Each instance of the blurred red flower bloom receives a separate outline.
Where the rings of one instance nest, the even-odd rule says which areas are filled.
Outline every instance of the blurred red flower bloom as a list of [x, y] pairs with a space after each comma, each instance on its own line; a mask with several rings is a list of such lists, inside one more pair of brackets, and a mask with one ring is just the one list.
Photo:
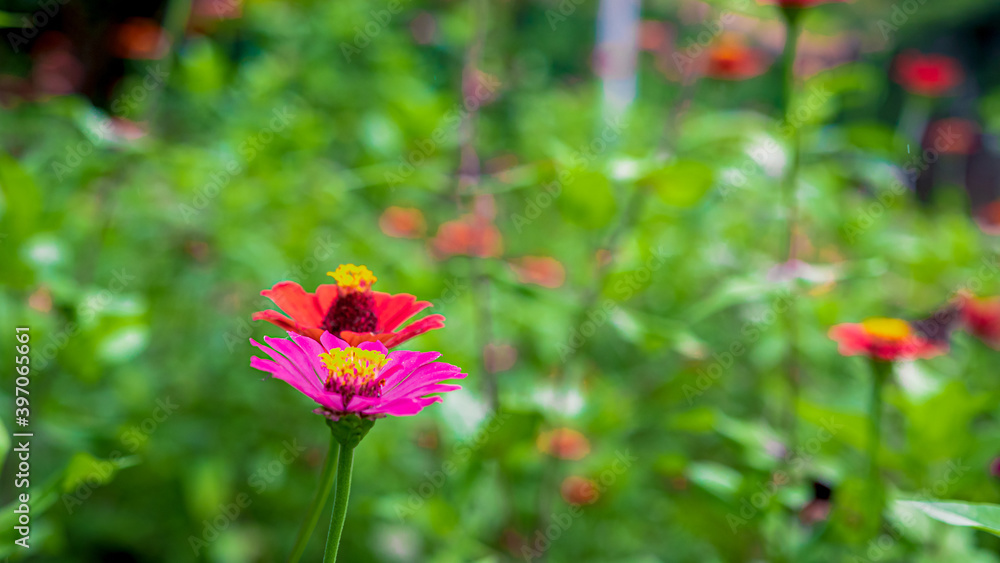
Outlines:
[[541, 452], [560, 459], [569, 460], [578, 460], [590, 453], [590, 443], [582, 433], [569, 428], [557, 428], [551, 431], [540, 433], [536, 445]]
[[989, 346], [995, 349], [1000, 349], [1000, 297], [978, 298], [967, 292], [960, 292], [958, 296], [958, 302], [961, 321], [966, 329]]
[[597, 501], [600, 495], [599, 491], [594, 481], [583, 477], [571, 475], [565, 478], [560, 487], [561, 496], [567, 503], [575, 505], [584, 505], [591, 504]]
[[933, 97], [942, 96], [957, 86], [964, 79], [964, 73], [958, 61], [948, 56], [931, 54], [926, 55], [913, 50], [909, 50], [898, 55], [895, 61], [894, 80], [907, 90], [915, 94]]
[[528, 256], [513, 260], [508, 264], [520, 283], [534, 284], [549, 288], [557, 288], [563, 285], [566, 276], [565, 269], [559, 261], [550, 257], [542, 257]]
[[446, 222], [440, 226], [436, 235], [431, 243], [434, 251], [438, 256], [465, 255], [481, 257], [499, 257], [503, 251], [502, 237], [496, 226], [487, 218], [477, 214], [466, 214], [458, 219]]
[[419, 335], [444, 326], [444, 317], [439, 314], [430, 315], [399, 330], [401, 325], [432, 303], [417, 300], [413, 295], [384, 293], [371, 290], [371, 286], [377, 279], [365, 266], [341, 265], [335, 272], [329, 273], [338, 283], [319, 285], [315, 293], [308, 293], [297, 283], [289, 281], [281, 282], [260, 294], [270, 299], [291, 318], [285, 316], [274, 310], [267, 310], [254, 313], [253, 320], [264, 320], [282, 328], [318, 340], [326, 330], [355, 347], [362, 342], [379, 341], [389, 349]]
[[984, 206], [977, 212], [976, 221], [982, 231], [989, 235], [1000, 235], [1000, 201], [994, 201]]
[[934, 121], [928, 125], [924, 138], [923, 147], [933, 149], [942, 154], [971, 154], [978, 144], [980, 129], [977, 123], [970, 120], [958, 118], [947, 118]]
[[715, 79], [728, 80], [742, 80], [754, 77], [763, 73], [766, 68], [764, 56], [760, 50], [746, 45], [743, 41], [727, 35], [709, 50], [705, 71], [705, 75]]
[[844, 356], [863, 355], [880, 360], [891, 361], [933, 357], [946, 352], [946, 343], [932, 341], [917, 334], [906, 321], [890, 318], [871, 318], [859, 323], [846, 323], [833, 326], [828, 333], [830, 338], [837, 342], [839, 352]]
[[408, 208], [392, 206], [384, 211], [379, 220], [379, 225], [382, 232], [388, 236], [398, 238], [407, 238], [411, 239], [420, 237], [424, 234], [426, 226], [423, 213], [418, 208]]
[[170, 42], [168, 35], [156, 21], [146, 18], [131, 18], [116, 27], [112, 36], [111, 52], [119, 58], [132, 59], [158, 59], [163, 57], [167, 52]]

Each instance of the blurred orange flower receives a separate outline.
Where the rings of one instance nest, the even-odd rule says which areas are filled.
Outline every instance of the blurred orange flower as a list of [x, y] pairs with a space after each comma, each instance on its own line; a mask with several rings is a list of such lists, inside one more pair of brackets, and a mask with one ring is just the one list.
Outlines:
[[436, 235], [431, 242], [432, 249], [437, 256], [444, 257], [455, 255], [467, 255], [485, 258], [490, 257], [498, 257], [502, 254], [503, 248], [502, 236], [497, 228], [490, 219], [478, 214], [466, 214], [455, 220], [449, 221], [440, 226]]
[[726, 35], [708, 51], [705, 75], [712, 78], [724, 80], [743, 80], [760, 75], [766, 70], [767, 66], [763, 52], [747, 45], [743, 40], [733, 35]]
[[169, 36], [158, 23], [152, 19], [135, 17], [127, 20], [117, 26], [112, 35], [111, 53], [120, 58], [131, 59], [160, 59], [166, 54], [170, 44]]
[[571, 475], [565, 478], [562, 483], [560, 488], [561, 496], [567, 503], [575, 505], [581, 505], [592, 504], [598, 500], [600, 494], [595, 482], [589, 479], [583, 477]]
[[566, 275], [564, 266], [557, 260], [551, 257], [533, 256], [528, 256], [511, 260], [508, 265], [516, 276], [519, 282], [526, 284], [534, 284], [549, 288], [557, 288], [563, 285]]
[[932, 97], [938, 97], [946, 94], [963, 81], [964, 73], [960, 64], [956, 59], [942, 55], [930, 54], [926, 55], [914, 50], [907, 50], [896, 57], [893, 79], [905, 89], [915, 94]]
[[538, 438], [536, 445], [541, 452], [560, 459], [578, 461], [590, 453], [590, 445], [588, 439], [581, 433], [575, 430], [564, 427], [541, 433]]
[[379, 220], [379, 226], [383, 233], [390, 237], [411, 239], [420, 237], [424, 234], [426, 227], [423, 212], [416, 208], [391, 206], [384, 211]]

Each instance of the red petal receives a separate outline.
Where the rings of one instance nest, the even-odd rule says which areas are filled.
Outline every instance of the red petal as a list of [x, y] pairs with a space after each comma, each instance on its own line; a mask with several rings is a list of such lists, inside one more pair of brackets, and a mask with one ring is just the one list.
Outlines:
[[828, 336], [838, 343], [838, 352], [846, 356], [851, 355], [868, 354], [870, 350], [872, 342], [867, 332], [861, 324], [855, 323], [846, 323], [833, 326], [829, 331]]
[[339, 296], [339, 287], [335, 284], [322, 284], [317, 287], [316, 293], [317, 303], [323, 316], [325, 316]]
[[283, 311], [291, 317], [294, 321], [303, 326], [317, 327], [322, 323], [324, 312], [320, 310], [316, 294], [307, 293], [297, 282], [285, 281], [274, 285], [272, 289], [262, 291], [261, 295], [269, 298]]
[[399, 294], [393, 295], [381, 292], [372, 292], [375, 303], [375, 310], [378, 320], [376, 332], [390, 332], [396, 329], [403, 323], [425, 308], [431, 306], [431, 302], [421, 301], [417, 302], [415, 296], [408, 294]]
[[406, 327], [400, 331], [392, 334], [391, 338], [384, 340], [380, 339], [387, 348], [391, 348], [428, 331], [444, 327], [444, 315], [436, 314], [424, 318]]

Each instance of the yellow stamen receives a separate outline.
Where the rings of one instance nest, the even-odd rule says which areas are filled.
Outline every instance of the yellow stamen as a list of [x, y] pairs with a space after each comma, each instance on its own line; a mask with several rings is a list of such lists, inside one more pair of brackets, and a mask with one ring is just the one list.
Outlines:
[[326, 273], [335, 279], [338, 286], [346, 289], [358, 291], [367, 291], [377, 280], [376, 276], [364, 265], [358, 266], [351, 264], [345, 264], [338, 267], [336, 271]]
[[327, 389], [347, 395], [379, 396], [383, 381], [377, 379], [381, 370], [387, 362], [387, 356], [376, 351], [350, 347], [345, 349], [334, 349], [319, 356], [321, 360], [328, 369]]
[[871, 318], [862, 322], [863, 327], [873, 337], [889, 341], [897, 341], [905, 339], [911, 335], [911, 329], [909, 324], [903, 320], [890, 318]]

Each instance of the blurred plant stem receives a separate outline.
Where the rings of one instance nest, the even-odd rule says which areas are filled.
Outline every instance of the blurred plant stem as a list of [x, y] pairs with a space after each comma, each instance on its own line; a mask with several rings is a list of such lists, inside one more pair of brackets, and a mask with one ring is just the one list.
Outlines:
[[[932, 100], [926, 97], [907, 93], [904, 99], [897, 126], [897, 135], [908, 141], [914, 141], [921, 146], [924, 135], [932, 110]], [[919, 154], [921, 149], [914, 151]]]
[[789, 164], [783, 179], [783, 191], [786, 220], [786, 239], [784, 253], [784, 270], [789, 272], [792, 298], [786, 313], [786, 327], [789, 339], [789, 348], [786, 360], [786, 367], [789, 389], [789, 400], [786, 425], [788, 434], [788, 450], [793, 451], [797, 448], [798, 436], [797, 408], [801, 391], [798, 351], [799, 333], [797, 319], [796, 293], [797, 287], [797, 274], [795, 268], [797, 257], [795, 238], [799, 213], [796, 186], [800, 163], [800, 133], [793, 114], [795, 87], [795, 65], [797, 46], [801, 28], [800, 21], [802, 11], [797, 8], [786, 8], [782, 10], [786, 24], [786, 38], [783, 55], [783, 107], [784, 121], [791, 129]]
[[288, 559], [288, 563], [296, 563], [302, 556], [321, 515], [333, 486], [335, 462], [339, 449], [339, 443], [331, 432], [330, 444], [324, 464], [316, 493], [307, 511], [307, 517], [302, 526], [297, 537], [291, 553]]
[[323, 563], [335, 563], [346, 515], [350, 491], [355, 447], [345, 444], [341, 444], [338, 461], [335, 498]]
[[871, 532], [874, 537], [881, 525], [881, 514], [883, 505], [882, 490], [878, 463], [881, 444], [881, 433], [884, 387], [891, 375], [893, 366], [891, 362], [872, 358], [870, 362], [872, 370], [872, 393], [870, 402], [869, 421], [869, 432], [867, 448], [868, 464], [868, 488], [867, 501], [872, 508], [870, 519]]
[[[483, 258], [473, 257], [470, 272], [472, 295], [477, 316], [476, 337], [477, 351], [484, 376], [484, 393], [491, 412], [499, 412], [500, 404], [497, 376], [490, 368], [486, 354], [487, 347], [492, 343], [492, 328], [493, 318], [490, 302], [491, 280]], [[471, 193], [473, 204], [472, 212], [478, 216], [479, 210], [475, 207], [481, 181], [481, 168], [476, 148], [476, 128], [480, 106], [483, 100], [478, 101], [474, 108], [470, 108], [460, 126], [458, 183], [455, 195], [457, 205], [462, 212], [462, 195], [466, 192]], [[476, 0], [473, 7], [473, 20], [474, 36], [466, 51], [460, 87], [463, 102], [473, 96], [480, 79], [480, 70], [489, 22], [489, 0]]]

